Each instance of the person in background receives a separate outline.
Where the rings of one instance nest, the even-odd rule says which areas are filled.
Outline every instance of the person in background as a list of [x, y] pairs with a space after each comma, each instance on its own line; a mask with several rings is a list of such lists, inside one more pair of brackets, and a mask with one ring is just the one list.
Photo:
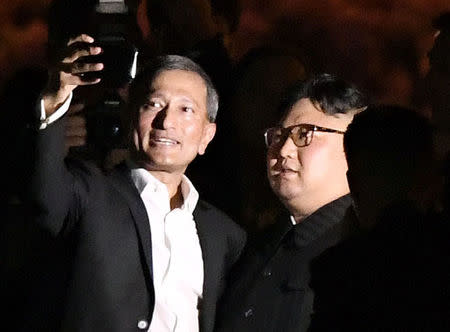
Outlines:
[[431, 119], [435, 128], [434, 135], [434, 146], [438, 157], [442, 162], [444, 189], [444, 209], [449, 217], [450, 215], [450, 12], [444, 12], [434, 20], [433, 25], [436, 30], [435, 38], [433, 46], [429, 53], [429, 59], [430, 69], [425, 80], [428, 88], [428, 101], [431, 105], [432, 111], [432, 115]]
[[431, 105], [432, 111], [432, 115], [431, 119], [432, 123], [436, 128], [435, 139], [435, 147], [439, 157], [445, 157], [450, 151], [450, 72], [450, 11], [442, 14], [434, 20], [433, 25], [437, 32], [436, 32], [433, 46], [428, 55], [429, 59], [430, 68], [426, 78], [428, 85], [428, 93], [429, 91], [428, 101]]
[[358, 220], [360, 233], [330, 248], [312, 262], [311, 271], [311, 286], [315, 293], [314, 308], [310, 331], [384, 331], [388, 330], [427, 331], [446, 331], [450, 326], [450, 266], [448, 238], [450, 234], [447, 220], [433, 210], [436, 193], [433, 180], [437, 174], [432, 138], [432, 128], [428, 120], [414, 111], [396, 106], [383, 105], [370, 107], [356, 116], [348, 128], [344, 138], [345, 151], [348, 164], [348, 180]]

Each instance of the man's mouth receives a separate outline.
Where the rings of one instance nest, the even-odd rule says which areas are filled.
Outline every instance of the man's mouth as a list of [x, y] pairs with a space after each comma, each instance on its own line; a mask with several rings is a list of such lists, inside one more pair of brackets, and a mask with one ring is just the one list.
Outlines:
[[296, 174], [297, 172], [296, 170], [288, 168], [283, 168], [279, 170], [279, 174], [284, 175]]
[[175, 145], [179, 144], [179, 142], [175, 140], [169, 138], [157, 137], [153, 137], [150, 139], [153, 144], [163, 145], [168, 146]]
[[293, 174], [297, 174], [298, 172], [298, 171], [292, 168], [286, 167], [278, 167], [273, 169], [272, 174], [275, 176], [281, 176], [285, 175], [288, 176]]
[[283, 168], [279, 171], [282, 173], [296, 173], [297, 171], [293, 169], [289, 168]]

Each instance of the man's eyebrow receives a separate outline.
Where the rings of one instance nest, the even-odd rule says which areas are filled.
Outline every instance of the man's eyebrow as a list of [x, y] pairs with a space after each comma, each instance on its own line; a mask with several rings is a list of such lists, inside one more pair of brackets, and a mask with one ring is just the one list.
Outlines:
[[[186, 102], [192, 104], [197, 107], [199, 107], [199, 103], [193, 98], [186, 95], [179, 95], [174, 99], [182, 102]], [[149, 90], [151, 91], [147, 94], [146, 99], [147, 101], [153, 98], [163, 98], [166, 96], [164, 92], [161, 92], [157, 90]]]
[[163, 97], [164, 95], [163, 93], [153, 90], [154, 91], [150, 91], [147, 96], [147, 100], [148, 99], [156, 97]]
[[194, 104], [194, 106], [198, 107], [199, 105], [194, 99], [186, 96], [180, 96], [179, 99], [181, 101], [190, 103]]

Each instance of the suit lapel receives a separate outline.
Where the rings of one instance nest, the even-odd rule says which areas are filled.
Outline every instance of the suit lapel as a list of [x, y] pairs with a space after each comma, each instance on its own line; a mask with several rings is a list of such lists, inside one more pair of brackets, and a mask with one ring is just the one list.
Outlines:
[[128, 205], [135, 224], [144, 256], [147, 267], [146, 271], [149, 271], [151, 280], [153, 280], [151, 246], [151, 236], [148, 216], [143, 202], [135, 186], [134, 185], [130, 176], [128, 167], [123, 163], [115, 168], [111, 175], [112, 183], [125, 199]]
[[199, 306], [199, 311], [200, 331], [209, 331], [214, 319], [209, 312], [214, 309], [216, 293], [220, 280], [217, 269], [222, 259], [220, 257], [220, 248], [218, 248], [219, 241], [216, 240], [216, 233], [213, 228], [208, 211], [208, 207], [204, 206], [200, 200], [193, 214], [196, 225], [203, 258], [204, 270], [203, 297], [202, 301]]

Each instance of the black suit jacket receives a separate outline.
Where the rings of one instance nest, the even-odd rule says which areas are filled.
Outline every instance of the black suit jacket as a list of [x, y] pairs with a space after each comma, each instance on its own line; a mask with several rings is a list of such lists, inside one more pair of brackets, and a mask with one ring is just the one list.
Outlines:
[[[46, 271], [43, 280], [45, 287], [38, 287], [40, 292], [30, 304], [32, 313], [28, 329], [33, 330], [94, 331], [138, 331], [138, 324], [146, 330], [145, 322], [150, 323], [154, 305], [154, 292], [152, 278], [152, 259], [150, 225], [144, 205], [130, 177], [128, 168], [122, 165], [105, 174], [97, 168], [84, 162], [64, 160], [63, 145], [64, 123], [60, 120], [37, 133], [35, 139], [37, 151], [31, 189], [32, 208], [37, 222], [50, 232], [58, 244], [58, 258], [51, 271]], [[194, 212], [204, 263], [204, 275], [203, 298], [199, 306], [200, 331], [213, 331], [216, 303], [223, 290], [225, 277], [231, 266], [237, 259], [245, 243], [245, 233], [225, 215], [207, 203], [199, 201]]]
[[313, 301], [313, 294], [309, 286], [309, 262], [326, 249], [341, 240], [344, 230], [343, 219], [346, 212], [351, 203], [351, 198], [347, 195], [326, 205], [297, 225], [293, 226], [287, 213], [271, 228], [266, 231], [255, 242], [248, 246], [232, 273], [229, 285], [219, 306], [216, 331], [225, 332], [237, 331], [242, 332], [271, 332], [306, 331], [309, 324]]

